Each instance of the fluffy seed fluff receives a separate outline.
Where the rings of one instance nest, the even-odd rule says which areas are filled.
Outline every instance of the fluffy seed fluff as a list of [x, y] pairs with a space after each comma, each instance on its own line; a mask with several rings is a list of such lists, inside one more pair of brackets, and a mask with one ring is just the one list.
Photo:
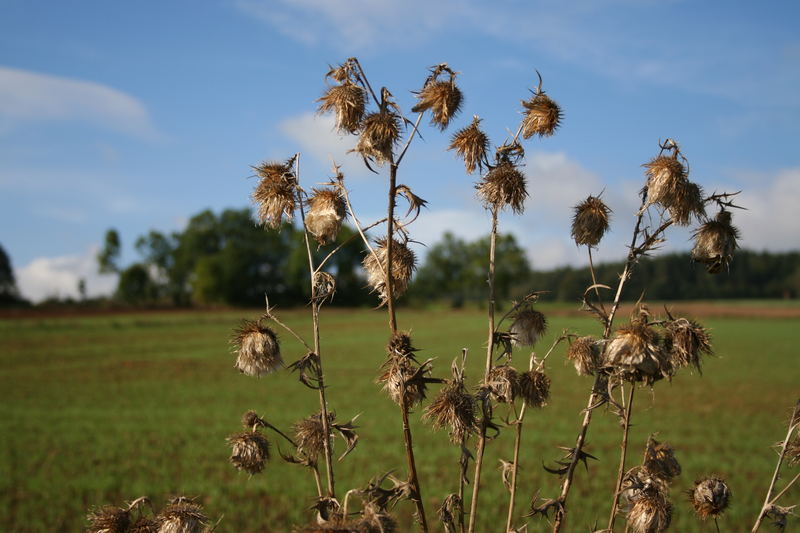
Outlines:
[[343, 83], [330, 87], [325, 94], [317, 101], [321, 103], [317, 112], [322, 113], [334, 111], [336, 116], [336, 128], [342, 133], [354, 134], [358, 132], [364, 117], [366, 100], [364, 89], [348, 80]]
[[566, 356], [574, 365], [578, 375], [594, 375], [602, 365], [602, 359], [598, 343], [596, 339], [590, 336], [584, 336], [573, 341], [568, 348]]
[[738, 246], [737, 241], [740, 237], [738, 229], [731, 224], [731, 213], [723, 209], [717, 215], [714, 220], [709, 220], [693, 233], [695, 243], [691, 253], [694, 260], [705, 264], [709, 273], [715, 274], [727, 269], [733, 257], [733, 253]]
[[252, 194], [252, 199], [257, 205], [257, 215], [261, 223], [274, 229], [280, 227], [284, 217], [291, 222], [296, 204], [296, 179], [291, 169], [291, 163], [266, 162], [254, 169], [260, 181]]
[[419, 102], [412, 108], [412, 112], [418, 113], [430, 110], [432, 114], [431, 123], [437, 126], [442, 130], [446, 129], [451, 119], [459, 112], [463, 98], [462, 93], [455, 83], [454, 75], [448, 81], [433, 81], [429, 83], [421, 90], [417, 96]]
[[204, 514], [201, 506], [184, 497], [174, 498], [162, 511], [157, 519], [160, 524], [159, 533], [200, 533], [208, 523], [208, 519]]
[[106, 506], [99, 509], [92, 509], [86, 518], [89, 522], [88, 533], [125, 533], [128, 529], [130, 522], [130, 514], [127, 510], [111, 506]]
[[480, 119], [475, 115], [472, 123], [468, 126], [456, 132], [453, 136], [448, 150], [455, 150], [458, 155], [464, 160], [466, 171], [471, 174], [478, 168], [482, 168], [485, 160], [488, 148], [489, 140], [487, 136], [479, 127]]
[[226, 439], [232, 448], [230, 459], [231, 462], [237, 469], [245, 471], [252, 475], [261, 472], [269, 458], [269, 442], [259, 431], [250, 431], [243, 433], [232, 435]]
[[477, 425], [475, 398], [466, 391], [462, 380], [455, 379], [448, 381], [431, 403], [426, 409], [423, 418], [431, 421], [433, 428], [438, 429], [445, 427], [449, 428], [450, 441], [455, 444], [459, 444], [470, 434], [476, 431]]
[[728, 506], [731, 498], [731, 493], [725, 481], [719, 478], [714, 477], [710, 477], [695, 481], [695, 485], [693, 490], [689, 491], [689, 497], [695, 511], [700, 518], [704, 520], [710, 517], [715, 518], [721, 514]]
[[[392, 251], [392, 266], [390, 273], [393, 283], [393, 296], [396, 298], [403, 294], [407, 288], [416, 265], [416, 256], [405, 243], [393, 238]], [[384, 237], [377, 240], [374, 248], [375, 254], [369, 252], [362, 263], [367, 274], [367, 281], [373, 291], [377, 292], [383, 305], [388, 301], [388, 293], [384, 268], [387, 263], [387, 241]]]
[[547, 404], [549, 397], [551, 380], [545, 373], [537, 370], [531, 370], [518, 375], [518, 394], [525, 400], [527, 404], [533, 407], [542, 407]]
[[609, 227], [609, 220], [611, 211], [600, 198], [590, 195], [582, 202], [574, 207], [574, 214], [572, 224], [571, 234], [577, 245], [584, 245], [595, 247], [600, 241]]
[[525, 177], [512, 162], [502, 162], [497, 166], [491, 169], [476, 186], [479, 195], [485, 207], [490, 208], [501, 209], [506, 206], [510, 206], [513, 212], [518, 214], [523, 212], [525, 199], [528, 195], [526, 189]]
[[683, 318], [678, 319], [667, 322], [665, 344], [670, 353], [672, 365], [676, 368], [692, 365], [699, 371], [701, 370], [701, 358], [705, 355], [711, 355], [713, 352], [708, 331], [700, 323]]
[[313, 189], [313, 193], [308, 202], [309, 208], [305, 218], [306, 228], [315, 238], [319, 244], [324, 245], [335, 240], [340, 229], [345, 215], [345, 201], [338, 192], [332, 189]]
[[662, 378], [671, 376], [672, 370], [668, 356], [661, 347], [659, 336], [655, 329], [648, 325], [646, 318], [637, 318], [632, 321], [630, 325], [619, 328], [615, 336], [608, 344], [605, 355], [605, 365], [610, 366], [623, 379], [630, 381], [652, 384]]
[[363, 121], [361, 134], [354, 150], [359, 153], [365, 158], [371, 158], [380, 164], [391, 160], [395, 144], [399, 140], [400, 120], [396, 114], [387, 110], [379, 112], [373, 113], [366, 116]]
[[231, 342], [235, 345], [237, 356], [235, 367], [244, 374], [257, 377], [275, 371], [283, 365], [278, 339], [275, 333], [268, 327], [261, 325], [260, 321], [253, 321], [245, 320], [240, 327], [236, 330]]
[[513, 343], [517, 346], [534, 346], [545, 332], [547, 328], [547, 322], [544, 314], [531, 308], [526, 308], [517, 312], [514, 320], [510, 328]]
[[493, 399], [500, 403], [512, 403], [515, 399], [519, 391], [519, 376], [516, 370], [512, 367], [508, 365], [493, 366], [487, 376], [486, 383]]
[[666, 482], [670, 482], [672, 479], [680, 474], [682, 470], [680, 465], [676, 458], [672, 447], [665, 443], [660, 443], [651, 437], [648, 442], [643, 463], [644, 468], [653, 476]]
[[561, 120], [562, 116], [562, 112], [557, 103], [544, 93], [538, 93], [528, 100], [522, 102], [524, 109], [524, 117], [522, 123], [522, 135], [526, 140], [537, 134], [542, 137], [553, 135]]
[[[325, 433], [322, 421], [321, 412], [313, 415], [301, 420], [293, 425], [293, 429], [298, 452], [311, 459], [315, 459], [325, 451]], [[328, 444], [332, 447], [333, 434], [329, 434], [328, 439]], [[333, 419], [332, 413], [328, 413], [329, 427]]]
[[660, 155], [643, 165], [645, 169], [647, 196], [647, 205], [659, 204], [668, 209], [675, 203], [675, 193], [678, 188], [683, 186], [688, 180], [686, 168], [676, 155]]

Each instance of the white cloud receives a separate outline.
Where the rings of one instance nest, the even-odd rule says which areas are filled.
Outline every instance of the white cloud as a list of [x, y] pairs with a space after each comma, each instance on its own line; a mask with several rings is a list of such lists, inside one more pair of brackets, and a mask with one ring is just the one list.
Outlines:
[[736, 210], [733, 214], [735, 225], [741, 230], [742, 236], [741, 245], [750, 249], [778, 251], [795, 250], [800, 248], [800, 228], [797, 222], [798, 199], [800, 201], [800, 167], [781, 170], [773, 176], [760, 176], [757, 183], [754, 179], [744, 187], [742, 193], [736, 198], [735, 203], [747, 209], [743, 211]]
[[154, 139], [160, 137], [144, 104], [135, 98], [121, 91], [93, 82], [71, 79], [0, 66], [0, 117], [6, 122], [69, 120], [83, 121], [148, 139]]
[[78, 297], [78, 284], [80, 279], [85, 279], [87, 286], [87, 292], [89, 296], [97, 296], [110, 294], [116, 287], [117, 275], [103, 275], [98, 273], [96, 255], [98, 251], [98, 247], [92, 247], [82, 254], [36, 258], [26, 265], [15, 270], [15, 275], [20, 292], [24, 297], [36, 302], [40, 301], [49, 297]]

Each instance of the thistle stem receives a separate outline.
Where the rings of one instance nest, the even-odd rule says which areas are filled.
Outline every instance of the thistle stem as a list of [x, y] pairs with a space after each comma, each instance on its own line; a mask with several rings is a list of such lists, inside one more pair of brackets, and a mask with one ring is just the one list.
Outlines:
[[459, 479], [458, 496], [461, 503], [459, 514], [459, 529], [460, 533], [464, 533], [465, 531], [464, 493], [465, 480], [468, 466], [468, 458], [463, 457], [467, 439], [465, 435], [461, 440], [462, 456], [460, 460], [460, 472]]
[[519, 464], [519, 453], [521, 444], [523, 421], [528, 403], [524, 400], [519, 415], [515, 421], [516, 429], [516, 433], [513, 457], [513, 464], [509, 502], [507, 518], [506, 531], [511, 531], [513, 523], [513, 519], [515, 508], [515, 500], [517, 489], [517, 480]]
[[613, 529], [617, 513], [620, 492], [625, 471], [625, 465], [628, 446], [628, 440], [631, 416], [633, 407], [634, 395], [636, 387], [634, 383], [631, 383], [627, 406], [624, 412], [624, 424], [623, 435], [621, 445], [621, 452], [618, 473], [615, 488], [613, 494], [613, 502], [609, 519], [608, 530], [613, 532]]
[[592, 283], [595, 288], [595, 293], [596, 293], [601, 310], [605, 313], [605, 309], [603, 304], [601, 295], [599, 291], [595, 268], [593, 262], [592, 247], [589, 245], [587, 245], [588, 256], [589, 260], [589, 264], [592, 281]]
[[[484, 377], [484, 383], [488, 380], [488, 376], [492, 366], [494, 342], [495, 322], [495, 263], [496, 241], [498, 222], [498, 208], [493, 206], [491, 210], [492, 218], [492, 225], [490, 237], [490, 241], [488, 283], [489, 287], [488, 308], [488, 335], [487, 352]], [[468, 533], [474, 533], [476, 525], [476, 519], [478, 504], [478, 498], [480, 490], [480, 479], [486, 441], [487, 418], [484, 411], [480, 426], [480, 433], [477, 448], [475, 470], [473, 482], [473, 492], [471, 501]]]

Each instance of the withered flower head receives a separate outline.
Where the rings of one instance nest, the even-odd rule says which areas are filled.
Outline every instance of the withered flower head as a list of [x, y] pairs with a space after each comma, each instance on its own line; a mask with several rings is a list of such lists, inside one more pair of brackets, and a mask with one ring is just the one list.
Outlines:
[[726, 270], [733, 257], [733, 253], [738, 246], [737, 241], [740, 237], [738, 229], [731, 224], [731, 213], [724, 209], [719, 212], [714, 220], [710, 220], [703, 224], [693, 235], [695, 242], [691, 255], [695, 261], [705, 263], [708, 272], [714, 274]]
[[400, 332], [396, 332], [392, 334], [386, 348], [388, 358], [389, 357], [398, 356], [413, 357], [414, 352], [418, 351], [417, 348], [413, 347], [409, 333]]
[[672, 195], [668, 210], [673, 221], [678, 225], [685, 226], [689, 224], [692, 216], [699, 220], [705, 216], [705, 210], [702, 187], [688, 180], [684, 180], [677, 183]]
[[362, 131], [354, 151], [358, 152], [365, 158], [371, 158], [380, 164], [391, 160], [394, 147], [399, 138], [400, 130], [400, 120], [397, 114], [387, 109], [385, 110], [367, 115], [363, 120]]
[[476, 186], [479, 196], [487, 208], [501, 209], [506, 206], [510, 206], [513, 212], [518, 214], [523, 212], [525, 199], [528, 195], [526, 189], [525, 177], [516, 167], [513, 163], [504, 161], [489, 171]]
[[340, 229], [345, 215], [345, 202], [338, 190], [327, 189], [313, 189], [313, 193], [309, 200], [309, 208], [305, 218], [306, 227], [320, 244], [324, 245], [335, 240]]
[[128, 529], [130, 522], [130, 514], [128, 510], [110, 506], [106, 506], [99, 509], [94, 509], [86, 516], [90, 526], [87, 529], [87, 533], [125, 533]]
[[658, 333], [648, 324], [646, 319], [635, 319], [628, 325], [618, 329], [614, 338], [609, 342], [605, 354], [605, 365], [613, 368], [622, 378], [626, 380], [651, 384], [662, 378], [671, 376], [673, 371], [668, 356], [661, 347]]
[[[392, 266], [390, 274], [393, 281], [393, 296], [396, 298], [403, 294], [407, 288], [413, 272], [416, 267], [416, 255], [405, 243], [393, 238], [392, 251]], [[384, 237], [377, 240], [374, 248], [375, 254], [369, 252], [362, 263], [367, 274], [367, 280], [373, 291], [377, 292], [384, 305], [388, 300], [388, 292], [386, 284], [385, 267], [387, 263], [387, 241]]]
[[412, 357], [402, 356], [394, 356], [387, 359], [381, 367], [382, 372], [377, 381], [384, 384], [383, 388], [396, 403], [400, 405], [403, 397], [402, 392], [404, 387], [406, 404], [410, 407], [422, 402], [426, 397], [428, 383], [439, 381], [429, 377], [430, 371], [429, 361], [420, 366]]
[[160, 525], [158, 521], [152, 518], [149, 518], [144, 516], [140, 516], [130, 527], [128, 530], [128, 533], [158, 533]]
[[534, 346], [545, 332], [547, 328], [547, 322], [544, 314], [529, 307], [518, 310], [510, 329], [513, 344], [519, 346]]
[[668, 482], [681, 473], [681, 467], [675, 456], [672, 447], [665, 443], [660, 443], [651, 437], [648, 441], [643, 464], [648, 473], [663, 481]]
[[204, 514], [201, 506], [186, 498], [180, 497], [172, 500], [170, 504], [166, 506], [159, 515], [157, 519], [160, 523], [159, 533], [200, 533], [208, 523], [208, 519]]
[[711, 355], [713, 352], [708, 331], [700, 323], [683, 318], [679, 318], [666, 323], [666, 344], [669, 349], [673, 367], [677, 368], [692, 365], [700, 371], [701, 367], [701, 356], [706, 355]]
[[[293, 430], [295, 434], [295, 440], [297, 444], [297, 451], [309, 458], [314, 459], [324, 452], [325, 448], [325, 433], [322, 421], [321, 413], [317, 413], [301, 420], [293, 425]], [[332, 447], [333, 434], [328, 434], [328, 445]], [[328, 413], [329, 425], [333, 420], [332, 413]]]
[[296, 204], [296, 189], [297, 181], [291, 168], [293, 160], [284, 163], [266, 162], [254, 169], [260, 181], [251, 195], [258, 208], [257, 215], [261, 223], [275, 229], [281, 226], [284, 217], [291, 222]]
[[248, 429], [252, 429], [259, 426], [264, 426], [265, 424], [264, 420], [253, 410], [248, 410], [242, 417], [242, 424], [244, 428]]
[[227, 442], [231, 445], [232, 449], [230, 461], [237, 469], [245, 471], [252, 475], [260, 473], [263, 469], [270, 456], [268, 440], [259, 431], [250, 431], [243, 433], [232, 435], [227, 438]]
[[335, 111], [336, 117], [336, 127], [340, 132], [353, 134], [358, 132], [365, 113], [366, 98], [364, 89], [346, 79], [343, 84], [331, 86], [324, 95], [317, 101], [321, 103], [317, 112], [324, 113]]
[[463, 380], [454, 379], [448, 381], [431, 403], [426, 409], [423, 418], [430, 420], [434, 429], [445, 427], [449, 428], [450, 441], [456, 444], [461, 443], [468, 435], [476, 430], [477, 424], [475, 398], [466, 391]]
[[456, 533], [457, 529], [457, 525], [459, 522], [459, 518], [463, 512], [463, 503], [461, 498], [456, 494], [450, 494], [445, 498], [437, 512], [438, 516], [444, 527], [445, 533]]
[[537, 370], [530, 370], [519, 375], [518, 380], [518, 394], [525, 400], [527, 404], [533, 407], [542, 407], [546, 404], [549, 397], [551, 380], [545, 373]]
[[455, 150], [457, 154], [463, 158], [467, 173], [473, 173], [476, 168], [482, 168], [484, 160], [485, 162], [489, 141], [487, 136], [479, 127], [480, 119], [475, 115], [472, 123], [468, 126], [456, 132], [453, 136], [448, 150]]
[[282, 366], [283, 362], [277, 337], [271, 329], [263, 325], [258, 321], [245, 320], [240, 327], [236, 330], [231, 342], [235, 345], [236, 351], [238, 356], [234, 367], [246, 375], [258, 377], [276, 370]]
[[800, 464], [800, 435], [796, 435], [793, 439], [788, 442], [786, 449], [786, 457], [790, 466], [796, 466]]
[[731, 498], [731, 493], [725, 481], [719, 478], [710, 477], [701, 480], [695, 481], [695, 487], [690, 493], [690, 500], [694, 507], [695, 511], [700, 518], [704, 520], [710, 517], [715, 518], [721, 514], [728, 506]]
[[671, 155], [660, 155], [643, 165], [647, 179], [647, 205], [659, 203], [668, 210], [676, 203], [675, 199], [676, 191], [688, 181], [686, 168], [675, 153]]
[[508, 365], [493, 366], [487, 376], [486, 383], [491, 393], [492, 398], [499, 403], [512, 403], [519, 392], [519, 377], [517, 371], [512, 367]]
[[397, 533], [397, 522], [389, 513], [372, 505], [366, 505], [362, 512], [362, 516], [355, 531], [367, 533]]
[[318, 271], [313, 274], [315, 301], [320, 303], [332, 300], [336, 290], [336, 280], [330, 273], [323, 271]]
[[553, 135], [559, 124], [562, 118], [562, 112], [558, 104], [543, 92], [539, 92], [530, 99], [522, 102], [524, 109], [524, 117], [522, 123], [522, 135], [526, 140], [537, 134], [542, 137]]
[[[454, 82], [456, 74], [445, 65], [440, 65], [433, 68], [433, 74], [429, 77], [421, 91], [417, 95], [419, 102], [412, 108], [412, 112], [418, 113], [431, 110], [432, 114], [431, 123], [437, 126], [442, 130], [446, 129], [452, 117], [456, 115], [460, 109], [463, 97], [461, 92]], [[449, 79], [445, 81], [439, 80], [438, 76], [445, 72], [449, 73]]]
[[594, 375], [602, 365], [602, 359], [598, 343], [596, 339], [590, 336], [583, 336], [571, 342], [566, 355], [568, 359], [573, 362], [578, 375]]
[[595, 247], [600, 241], [609, 227], [609, 218], [611, 211], [600, 198], [590, 195], [582, 202], [574, 207], [574, 213], [571, 234], [577, 245], [584, 245]]
[[635, 533], [659, 533], [664, 531], [669, 527], [672, 518], [673, 506], [664, 493], [658, 492], [645, 494], [634, 503], [627, 517], [631, 530]]

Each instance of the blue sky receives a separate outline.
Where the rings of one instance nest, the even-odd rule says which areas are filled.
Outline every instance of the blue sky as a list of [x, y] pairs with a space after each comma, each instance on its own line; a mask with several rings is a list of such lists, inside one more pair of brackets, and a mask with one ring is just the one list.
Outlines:
[[[115, 280], [97, 275], [93, 257], [107, 227], [118, 228], [126, 246], [125, 260], [137, 259], [131, 243], [147, 230], [176, 231], [196, 211], [249, 205], [251, 164], [301, 152], [304, 183], [322, 182], [328, 174], [331, 156], [343, 165], [356, 206], [364, 220], [380, 216], [387, 179], [367, 172], [349, 149], [355, 140], [335, 135], [330, 118], [314, 115], [328, 66], [357, 55], [374, 85], [386, 85], [407, 111], [430, 66], [445, 61], [457, 72], [465, 100], [462, 112], [445, 135], [427, 126], [402, 165], [399, 178], [431, 205], [412, 230], [414, 238], [431, 244], [447, 229], [469, 239], [488, 233], [488, 219], [474, 196], [473, 180], [446, 147], [450, 134], [477, 113], [494, 143], [518, 126], [520, 102], [535, 84], [535, 68], [544, 75], [544, 89], [564, 108], [564, 122], [555, 137], [526, 143], [529, 198], [524, 216], [503, 215], [500, 230], [515, 232], [535, 267], [583, 263], [583, 253], [569, 239], [570, 207], [587, 195], [601, 192], [614, 209], [612, 232], [598, 253], [602, 259], [622, 258], [642, 182], [641, 164], [657, 153], [658, 138], [675, 137], [691, 163], [692, 178], [709, 190], [744, 190], [739, 202], [750, 209], [736, 216], [746, 248], [779, 250], [800, 248], [800, 233], [794, 212], [800, 197], [800, 162], [796, 145], [800, 136], [800, 4], [791, 0], [770, 2], [645, 0], [512, 1], [274, 0], [140, 2], [7, 0], [0, 2], [0, 243], [11, 257], [24, 295], [34, 298], [73, 294], [79, 277], [87, 278], [92, 294], [110, 290]], [[672, 232], [668, 249], [688, 249], [688, 231]]]

